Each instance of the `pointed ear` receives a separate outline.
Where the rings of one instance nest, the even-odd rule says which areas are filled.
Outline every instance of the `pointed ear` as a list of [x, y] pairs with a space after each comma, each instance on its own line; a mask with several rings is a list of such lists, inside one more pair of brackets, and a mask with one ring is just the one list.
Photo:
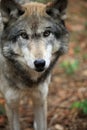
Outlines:
[[16, 2], [13, 0], [1, 0], [1, 12], [3, 23], [7, 23], [9, 20], [14, 18], [15, 19], [16, 19], [21, 15], [25, 12], [24, 11], [21, 5]]
[[68, 2], [68, 0], [54, 0], [54, 1], [47, 4], [46, 9], [47, 14], [53, 17], [54, 18], [58, 18], [59, 16], [62, 20], [66, 18], [66, 10]]

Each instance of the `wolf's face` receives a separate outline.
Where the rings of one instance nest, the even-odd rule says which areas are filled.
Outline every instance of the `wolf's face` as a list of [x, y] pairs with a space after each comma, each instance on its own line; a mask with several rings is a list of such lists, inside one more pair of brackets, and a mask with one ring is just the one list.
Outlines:
[[[66, 52], [67, 48], [68, 38], [68, 34], [64, 24], [64, 20], [63, 19], [65, 14], [64, 13], [66, 6], [66, 1], [65, 2], [57, 3], [56, 2], [47, 4], [48, 5], [37, 3], [29, 3], [22, 6], [13, 1], [10, 3], [10, 0], [8, 0], [8, 3], [6, 0], [7, 6], [6, 4], [4, 7], [2, 2], [2, 7], [3, 21], [5, 25], [4, 30], [2, 36], [2, 51], [4, 56], [8, 59], [19, 62], [22, 65], [27, 68], [40, 72], [45, 70], [48, 68], [55, 58], [57, 54], [57, 53], [62, 47], [62, 52]], [[7, 4], [11, 4], [11, 6], [10, 6]], [[57, 9], [57, 4], [59, 4]]]

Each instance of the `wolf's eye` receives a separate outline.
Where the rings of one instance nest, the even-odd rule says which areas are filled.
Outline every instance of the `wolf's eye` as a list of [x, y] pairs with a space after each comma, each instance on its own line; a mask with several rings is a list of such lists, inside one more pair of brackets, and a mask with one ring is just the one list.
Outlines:
[[23, 32], [19, 35], [24, 39], [29, 39], [29, 37], [26, 32]]
[[50, 30], [46, 30], [43, 34], [44, 37], [48, 37], [51, 33], [51, 31]]

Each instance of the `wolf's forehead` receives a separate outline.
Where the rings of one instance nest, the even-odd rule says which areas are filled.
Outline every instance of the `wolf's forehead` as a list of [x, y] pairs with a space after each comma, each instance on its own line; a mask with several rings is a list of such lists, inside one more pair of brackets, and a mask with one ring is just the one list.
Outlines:
[[40, 29], [39, 24], [40, 26], [43, 25], [44, 19], [45, 21], [48, 17], [48, 15], [46, 13], [46, 5], [41, 3], [33, 2], [29, 2], [31, 3], [28, 3], [22, 6], [25, 8], [25, 12], [23, 16], [24, 22], [26, 20], [28, 24], [26, 24], [30, 26], [28, 27], [33, 31], [34, 29], [34, 31], [38, 29], [39, 27]]
[[45, 16], [46, 14], [46, 5], [41, 3], [33, 2], [29, 3], [28, 3], [24, 5], [23, 5], [25, 9], [25, 14], [27, 17], [32, 15], [39, 16], [37, 15], [41, 16]]

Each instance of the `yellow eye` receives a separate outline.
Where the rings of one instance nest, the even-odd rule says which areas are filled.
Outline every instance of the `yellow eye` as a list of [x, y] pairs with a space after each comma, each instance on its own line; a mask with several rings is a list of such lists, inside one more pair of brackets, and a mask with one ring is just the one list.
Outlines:
[[51, 31], [50, 30], [46, 30], [43, 34], [44, 37], [48, 37], [51, 33]]
[[29, 39], [29, 37], [26, 32], [23, 32], [19, 35], [24, 39]]

